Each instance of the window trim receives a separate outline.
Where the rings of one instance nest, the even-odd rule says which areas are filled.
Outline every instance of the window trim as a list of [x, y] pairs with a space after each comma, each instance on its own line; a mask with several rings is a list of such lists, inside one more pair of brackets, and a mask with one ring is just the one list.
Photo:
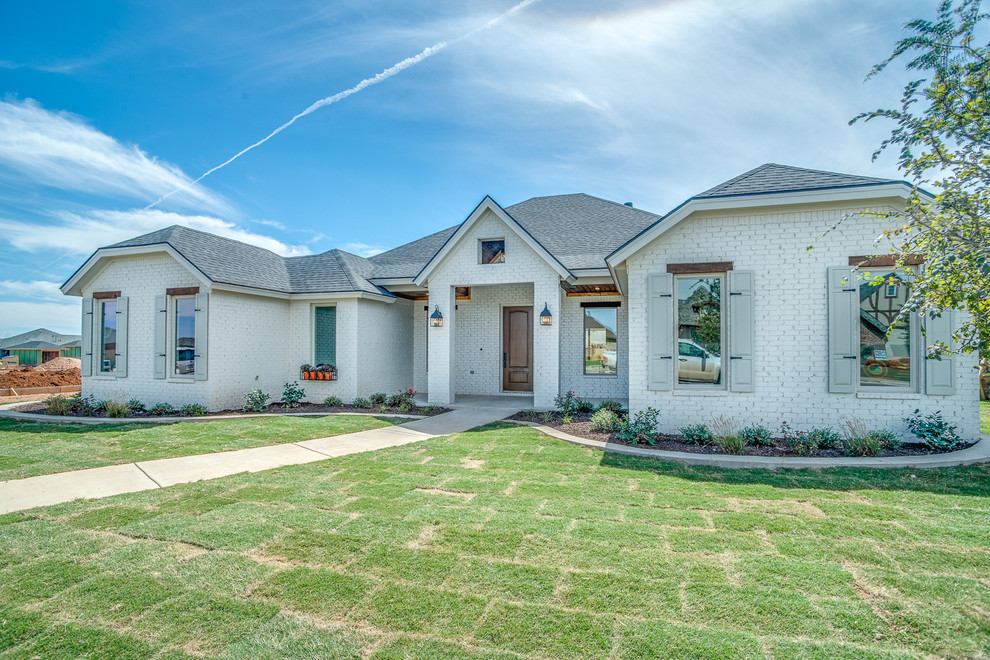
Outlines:
[[[673, 361], [672, 390], [719, 392], [728, 390], [728, 378], [726, 354], [728, 346], [727, 325], [728, 300], [726, 294], [728, 290], [728, 271], [715, 271], [702, 273], [672, 273], [673, 328], [672, 341]], [[683, 279], [705, 279], [717, 278], [721, 280], [720, 321], [720, 384], [694, 383], [680, 383], [679, 378], [679, 343], [681, 339], [679, 335], [679, 305], [678, 282]]]
[[[506, 263], [507, 254], [504, 236], [502, 237], [478, 238], [477, 261], [479, 265], [488, 266], [498, 266]], [[503, 260], [492, 263], [488, 263], [483, 260], [484, 249], [483, 248], [483, 244], [487, 242], [501, 241], [502, 243]]]
[[[178, 330], [178, 306], [177, 301], [183, 299], [189, 299], [193, 301], [193, 338], [195, 342], [195, 332], [196, 316], [195, 312], [196, 294], [184, 294], [182, 295], [168, 295], [168, 306], [170, 323], [166, 323], [166, 339], [168, 350], [170, 368], [167, 372], [167, 379], [178, 379], [183, 381], [196, 379], [195, 346], [194, 351], [193, 371], [187, 374], [181, 374], [177, 372]], [[172, 342], [168, 341], [170, 332], [172, 336]]]
[[[921, 386], [920, 370], [924, 362], [919, 357], [919, 346], [922, 342], [921, 327], [921, 318], [914, 314], [910, 314], [908, 321], [908, 326], [910, 347], [909, 351], [910, 367], [910, 378], [908, 387], [897, 387], [870, 385], [862, 385], [862, 379], [863, 358], [862, 351], [863, 346], [861, 337], [858, 341], [856, 383], [855, 393], [874, 394], [882, 393], [895, 395], [904, 394], [920, 394]], [[880, 266], [881, 270], [870, 271], [870, 275], [887, 276], [898, 271], [891, 266]], [[886, 293], [887, 283], [884, 284], [883, 298], [887, 298]], [[912, 268], [909, 272], [912, 276], [917, 275], [917, 271]], [[865, 280], [857, 279], [857, 289]], [[857, 322], [857, 332], [859, 329], [859, 322]]]
[[116, 338], [114, 344], [114, 355], [113, 368], [109, 370], [103, 370], [106, 347], [104, 334], [106, 329], [105, 316], [106, 305], [112, 303], [114, 306], [114, 332], [117, 333], [118, 329], [119, 316], [118, 309], [118, 296], [111, 297], [108, 296], [98, 299], [99, 315], [99, 331], [97, 338], [99, 360], [98, 367], [96, 371], [97, 376], [115, 377], [117, 370], [117, 359], [119, 355]]
[[619, 309], [621, 306], [621, 301], [607, 302], [599, 302], [585, 302], [580, 304], [582, 321], [581, 342], [581, 351], [582, 373], [583, 376], [594, 378], [618, 378], [619, 374], [619, 369], [617, 366], [614, 373], [590, 373], [586, 371], [587, 367], [587, 360], [586, 353], [587, 347], [585, 343], [584, 320], [586, 316], [586, 309], [591, 309], [614, 308], [616, 317], [616, 352], [618, 360], [619, 348]]
[[337, 345], [338, 311], [338, 306], [336, 302], [330, 303], [314, 303], [311, 305], [310, 320], [310, 361], [313, 366], [317, 365], [316, 358], [317, 308], [330, 308], [334, 309], [334, 354], [334, 366], [337, 367], [338, 358], [336, 349]]

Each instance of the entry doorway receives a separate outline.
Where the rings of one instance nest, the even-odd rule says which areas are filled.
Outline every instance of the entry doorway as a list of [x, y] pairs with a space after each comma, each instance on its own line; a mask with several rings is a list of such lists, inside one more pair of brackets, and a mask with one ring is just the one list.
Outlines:
[[503, 391], [533, 392], [533, 307], [503, 307], [503, 326], [502, 387]]

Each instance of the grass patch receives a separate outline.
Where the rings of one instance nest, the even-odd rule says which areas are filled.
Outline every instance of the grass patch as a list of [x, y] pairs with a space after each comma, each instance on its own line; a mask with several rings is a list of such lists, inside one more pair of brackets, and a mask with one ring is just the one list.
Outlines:
[[821, 472], [722, 471], [591, 452], [518, 427], [492, 429], [309, 464], [91, 501], [81, 501], [0, 517], [0, 654], [4, 657], [179, 657], [560, 658], [819, 658], [980, 657], [990, 649], [990, 588], [990, 466], [926, 471], [832, 470]]
[[982, 434], [990, 434], [990, 401], [980, 401], [980, 429]]
[[40, 475], [126, 463], [242, 449], [326, 437], [389, 426], [396, 421], [377, 417], [344, 415], [321, 417], [275, 417], [238, 419], [210, 422], [163, 424], [142, 423], [105, 425], [57, 424], [30, 421], [0, 420], [0, 481]]

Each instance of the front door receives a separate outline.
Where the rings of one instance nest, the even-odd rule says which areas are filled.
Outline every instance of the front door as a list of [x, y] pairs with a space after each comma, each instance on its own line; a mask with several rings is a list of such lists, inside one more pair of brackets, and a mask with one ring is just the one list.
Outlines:
[[502, 358], [503, 378], [503, 391], [533, 391], [533, 307], [504, 307], [503, 312], [503, 354]]

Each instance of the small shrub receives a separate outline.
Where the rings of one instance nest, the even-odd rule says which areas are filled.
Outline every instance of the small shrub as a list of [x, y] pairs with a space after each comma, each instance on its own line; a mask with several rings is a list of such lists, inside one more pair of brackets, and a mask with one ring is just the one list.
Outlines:
[[105, 412], [108, 402], [107, 400], [95, 400], [92, 405], [92, 414]]
[[956, 432], [957, 427], [946, 422], [939, 411], [923, 416], [917, 408], [912, 417], [904, 419], [910, 430], [923, 443], [931, 449], [939, 451], [946, 451], [955, 449], [963, 442]]
[[325, 406], [330, 407], [343, 407], [344, 403], [339, 397], [333, 396], [329, 396], [323, 402]]
[[[433, 405], [427, 405], [423, 410], [424, 412], [429, 413], [433, 413], [439, 410], [439, 406]], [[533, 411], [533, 415], [535, 418], [535, 411]]]
[[357, 397], [351, 402], [354, 407], [365, 409], [370, 409], [372, 406], [372, 402], [367, 398], [361, 397]]
[[632, 418], [628, 418], [621, 423], [615, 435], [626, 442], [655, 444], [659, 412], [651, 407], [635, 414]]
[[679, 430], [686, 444], [699, 445], [711, 444], [715, 437], [705, 424], [696, 424], [680, 428]]
[[598, 410], [609, 410], [617, 414], [621, 413], [623, 409], [622, 403], [612, 400], [605, 400], [598, 405]]
[[385, 393], [381, 392], [377, 392], [370, 395], [369, 398], [370, 402], [374, 405], [378, 405], [379, 406], [386, 403], [388, 397]]
[[711, 433], [714, 438], [724, 437], [728, 437], [736, 435], [737, 424], [734, 418], [726, 417], [720, 415], [713, 418], [707, 425]]
[[552, 411], [544, 411], [540, 416], [541, 421], [545, 424], [551, 424], [554, 420], [555, 416]]
[[414, 389], [401, 390], [398, 394], [388, 396], [387, 405], [391, 407], [399, 407], [405, 404], [410, 408], [414, 403], [414, 398], [417, 393]]
[[888, 450], [897, 450], [902, 444], [902, 440], [894, 431], [880, 429], [882, 430], [871, 430], [869, 433], [870, 437], [876, 440], [880, 445], [881, 449]]
[[870, 435], [855, 437], [847, 437], [844, 442], [847, 453], [853, 456], [865, 456], [874, 457], [879, 455], [882, 449], [879, 441], [874, 437]]
[[408, 403], [404, 401], [398, 406], [398, 411], [402, 413], [406, 413], [410, 410], [412, 406]]
[[781, 435], [785, 442], [791, 450], [800, 455], [805, 455], [809, 454], [818, 448], [817, 442], [808, 432], [792, 429], [787, 422], [782, 422]]
[[742, 437], [735, 435], [721, 435], [715, 437], [715, 443], [722, 452], [729, 454], [741, 454], [745, 447], [746, 442]]
[[57, 395], [45, 398], [44, 403], [46, 407], [46, 412], [51, 415], [65, 416], [72, 410], [72, 403], [68, 398]]
[[610, 409], [598, 408], [600, 409], [593, 413], [590, 419], [590, 429], [592, 432], [605, 433], [611, 433], [617, 430], [621, 424], [621, 420], [616, 412]]
[[841, 434], [829, 427], [813, 428], [808, 434], [809, 438], [815, 442], [818, 447], [825, 449], [837, 449], [842, 447], [843, 438]]
[[[521, 411], [521, 415], [528, 419], [538, 419], [539, 416], [535, 409], [531, 408], [529, 409], [525, 409]], [[432, 406], [428, 406], [427, 409], [428, 409]]]
[[384, 404], [383, 404], [379, 406], [379, 412], [383, 414], [388, 412], [388, 406]]
[[593, 412], [595, 409], [594, 405], [586, 399], [578, 399], [578, 413], [586, 413]]
[[746, 444], [758, 446], [773, 446], [773, 437], [771, 431], [762, 425], [755, 425], [746, 427], [740, 430], [739, 435]]
[[154, 404], [149, 410], [149, 413], [154, 416], [170, 416], [176, 413], [175, 409], [171, 404], [164, 402]]
[[305, 390], [299, 386], [298, 381], [294, 381], [291, 383], [285, 383], [282, 399], [283, 404], [290, 408], [297, 407], [305, 395]]
[[81, 396], [79, 393], [69, 398], [71, 410], [86, 416], [92, 416], [96, 410], [96, 402], [92, 396]]
[[180, 408], [179, 413], [184, 416], [204, 416], [208, 414], [208, 412], [206, 408], [199, 404], [189, 403], [184, 405]]
[[107, 417], [112, 418], [123, 418], [131, 416], [131, 410], [126, 401], [110, 400], [103, 402], [103, 409]]
[[558, 411], [565, 416], [570, 416], [578, 412], [582, 404], [581, 397], [576, 396], [573, 391], [568, 391], [565, 395], [555, 397], [555, 406]]
[[264, 412], [267, 408], [267, 402], [271, 396], [257, 389], [255, 389], [245, 395], [245, 403], [243, 410], [251, 412]]
[[135, 398], [131, 398], [126, 402], [128, 407], [132, 413], [142, 413], [146, 411], [146, 407], [140, 400]]

